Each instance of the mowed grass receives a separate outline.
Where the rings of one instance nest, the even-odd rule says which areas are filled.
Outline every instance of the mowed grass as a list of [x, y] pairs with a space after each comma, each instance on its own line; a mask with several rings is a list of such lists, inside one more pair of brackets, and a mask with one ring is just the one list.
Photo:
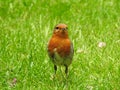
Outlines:
[[[59, 0], [55, 0], [57, 1], [51, 0], [1, 0], [0, 3], [0, 89], [3, 90], [120, 90], [120, 1], [118, 0]], [[68, 32], [71, 39], [74, 45], [74, 56], [73, 61], [69, 68], [69, 74], [67, 79], [65, 76], [64, 71], [64, 67], [62, 67], [62, 71], [58, 68], [57, 74], [55, 79], [52, 79], [52, 76], [54, 73], [53, 65], [49, 58], [47, 54], [47, 44], [52, 34], [54, 26], [59, 23], [63, 23], [67, 24], [69, 28]], [[98, 45], [100, 42], [104, 42], [106, 45], [100, 48]]]

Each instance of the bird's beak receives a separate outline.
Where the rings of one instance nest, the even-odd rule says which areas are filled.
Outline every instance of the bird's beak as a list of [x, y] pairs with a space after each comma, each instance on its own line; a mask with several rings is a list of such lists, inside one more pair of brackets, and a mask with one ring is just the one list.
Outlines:
[[63, 28], [61, 29], [64, 31], [67, 29]]

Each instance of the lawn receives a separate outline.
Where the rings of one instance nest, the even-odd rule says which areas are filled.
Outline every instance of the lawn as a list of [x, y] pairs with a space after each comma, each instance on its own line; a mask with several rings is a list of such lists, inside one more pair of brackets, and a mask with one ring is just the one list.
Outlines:
[[[120, 1], [118, 0], [55, 0], [0, 0], [0, 90], [120, 90]], [[72, 64], [69, 67], [69, 74], [67, 78], [66, 78], [63, 67], [59, 67], [55, 78], [53, 79], [52, 77], [54, 73], [53, 65], [48, 56], [47, 51], [47, 44], [53, 32], [54, 26], [59, 23], [64, 23], [68, 25], [68, 29], [69, 35], [73, 43], [74, 47], [74, 56]]]

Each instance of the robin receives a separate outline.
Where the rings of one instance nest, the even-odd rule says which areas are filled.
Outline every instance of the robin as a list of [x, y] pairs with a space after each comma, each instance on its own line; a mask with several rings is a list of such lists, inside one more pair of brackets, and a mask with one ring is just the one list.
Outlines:
[[52, 37], [49, 42], [48, 45], [48, 54], [54, 65], [55, 74], [56, 74], [57, 68], [57, 66], [61, 66], [59, 65], [65, 66], [65, 72], [67, 76], [68, 70], [68, 66], [72, 63], [73, 53], [74, 55], [73, 45], [70, 39], [69, 40], [68, 32], [68, 28], [66, 24], [59, 24], [55, 26]]

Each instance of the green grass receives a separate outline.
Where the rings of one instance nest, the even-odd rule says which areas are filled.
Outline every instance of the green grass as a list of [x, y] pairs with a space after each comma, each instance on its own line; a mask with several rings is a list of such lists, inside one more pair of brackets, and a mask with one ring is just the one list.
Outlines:
[[[120, 1], [118, 0], [55, 0], [0, 0], [0, 90], [120, 90]], [[54, 26], [59, 23], [66, 23], [69, 28], [69, 35], [74, 45], [74, 58], [72, 63], [69, 68], [69, 74], [68, 79], [63, 78], [64, 71], [62, 75], [59, 67], [56, 78], [54, 80], [50, 79], [54, 72], [53, 65], [49, 59], [47, 52], [47, 44], [52, 34]], [[98, 43], [102, 41], [106, 43], [106, 47], [100, 48], [98, 47]], [[82, 50], [84, 51], [78, 54], [78, 50]], [[17, 82], [13, 80], [13, 79], [17, 79]]]

